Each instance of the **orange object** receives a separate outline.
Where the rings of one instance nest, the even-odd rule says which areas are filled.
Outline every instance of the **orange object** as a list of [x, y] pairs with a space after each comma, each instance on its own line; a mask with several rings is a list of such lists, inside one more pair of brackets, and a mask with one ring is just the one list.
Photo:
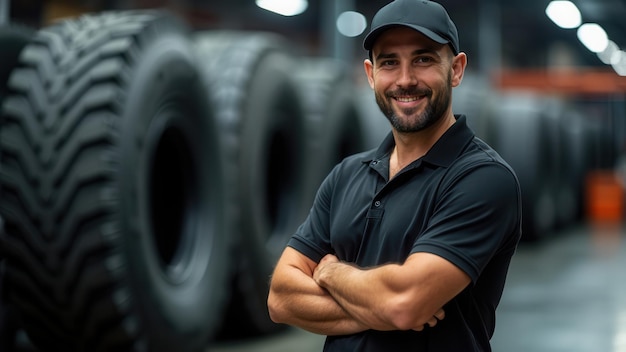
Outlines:
[[606, 170], [596, 170], [588, 173], [586, 179], [586, 207], [588, 219], [593, 222], [621, 222], [624, 215], [624, 188], [615, 172]]
[[513, 89], [525, 89], [537, 92], [546, 93], [578, 95], [582, 94], [593, 95], [600, 95], [623, 94], [626, 90], [626, 77], [620, 76], [610, 68], [595, 69], [591, 68], [572, 68], [564, 69], [532, 69], [504, 70], [493, 75], [493, 79], [495, 86], [502, 90]]

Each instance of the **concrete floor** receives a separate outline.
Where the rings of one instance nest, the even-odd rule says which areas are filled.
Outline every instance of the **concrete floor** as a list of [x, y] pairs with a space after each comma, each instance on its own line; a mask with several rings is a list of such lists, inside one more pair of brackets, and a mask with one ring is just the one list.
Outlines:
[[[508, 280], [498, 312], [497, 328], [492, 343], [494, 352], [626, 352], [626, 236], [621, 226], [598, 226], [586, 225], [569, 229], [537, 244], [522, 244], [514, 257], [510, 268]], [[281, 334], [248, 341], [219, 343], [208, 350], [214, 352], [318, 352], [322, 350], [323, 338], [297, 329], [293, 329]]]
[[589, 226], [575, 229], [539, 245], [521, 247], [513, 261], [504, 295], [498, 313], [498, 323], [492, 343], [495, 351], [518, 352], [526, 351], [547, 352], [626, 352], [626, 239], [623, 228], [616, 226]]

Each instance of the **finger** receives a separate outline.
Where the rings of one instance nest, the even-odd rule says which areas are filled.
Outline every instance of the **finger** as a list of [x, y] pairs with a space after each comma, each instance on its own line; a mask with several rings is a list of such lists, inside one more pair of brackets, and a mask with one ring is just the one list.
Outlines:
[[430, 327], [435, 327], [433, 326], [437, 325], [438, 321], [444, 319], [445, 317], [445, 313], [443, 309], [439, 309], [435, 314], [435, 315], [430, 318], [424, 325], [415, 328], [412, 330], [418, 331], [422, 331], [427, 324]]
[[437, 324], [438, 320], [437, 318], [433, 316], [432, 318], [428, 320], [427, 324], [431, 327], [433, 327]]

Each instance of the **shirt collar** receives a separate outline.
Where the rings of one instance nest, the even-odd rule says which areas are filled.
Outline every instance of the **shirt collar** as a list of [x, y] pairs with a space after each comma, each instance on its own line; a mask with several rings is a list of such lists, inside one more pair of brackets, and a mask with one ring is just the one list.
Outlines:
[[[474, 137], [474, 133], [467, 125], [466, 119], [465, 115], [455, 115], [456, 121], [439, 139], [424, 156], [421, 161], [443, 167], [449, 166], [461, 153], [465, 147]], [[390, 131], [374, 154], [374, 159], [370, 158], [362, 160], [365, 164], [373, 160], [381, 160], [390, 154], [395, 144], [393, 135]]]

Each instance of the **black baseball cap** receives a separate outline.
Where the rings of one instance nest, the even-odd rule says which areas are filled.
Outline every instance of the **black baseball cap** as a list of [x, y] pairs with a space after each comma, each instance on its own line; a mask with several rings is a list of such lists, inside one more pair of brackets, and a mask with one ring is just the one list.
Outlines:
[[459, 52], [459, 44], [457, 28], [450, 18], [444, 7], [438, 3], [426, 0], [395, 0], [380, 9], [375, 15], [371, 24], [371, 29], [364, 41], [364, 48], [368, 51], [372, 49], [375, 41], [382, 32], [390, 28], [400, 26], [405, 26], [413, 29], [421, 33], [437, 43], [444, 44], [449, 44], [456, 56]]

